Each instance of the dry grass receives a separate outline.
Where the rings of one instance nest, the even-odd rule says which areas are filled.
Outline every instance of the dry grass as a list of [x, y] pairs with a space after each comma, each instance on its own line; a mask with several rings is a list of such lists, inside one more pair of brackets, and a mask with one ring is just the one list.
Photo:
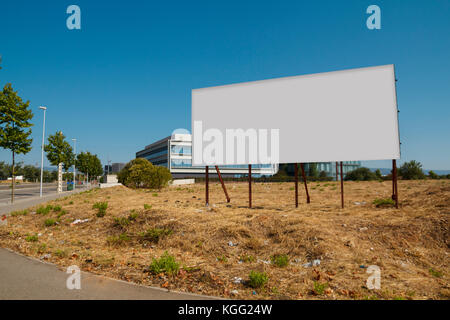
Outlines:
[[[247, 183], [227, 183], [232, 202], [226, 203], [220, 184], [210, 185], [210, 210], [204, 207], [204, 186], [199, 184], [186, 187], [171, 187], [159, 192], [147, 190], [132, 190], [122, 187], [90, 191], [50, 202], [61, 206], [67, 213], [58, 217], [56, 211], [44, 216], [32, 213], [8, 218], [8, 226], [0, 229], [0, 245], [32, 256], [41, 257], [43, 252], [51, 254], [50, 261], [61, 266], [78, 265], [84, 270], [146, 285], [160, 286], [174, 290], [242, 299], [450, 299], [448, 251], [450, 200], [450, 180], [425, 180], [421, 181], [399, 181], [400, 209], [374, 206], [373, 199], [390, 197], [391, 186], [389, 182], [345, 182], [346, 208], [340, 209], [339, 185], [334, 182], [310, 183], [312, 203], [307, 205], [301, 188], [299, 209], [293, 206], [292, 183], [258, 183], [254, 185], [253, 209], [247, 208]], [[152, 259], [160, 257], [166, 250], [181, 264], [177, 276], [155, 275], [148, 272]], [[246, 281], [253, 270], [266, 273], [270, 279], [263, 288], [254, 289], [243, 283], [233, 283], [233, 277], [239, 277]], [[375, 265], [381, 267], [381, 290], [370, 290], [365, 287], [369, 275], [362, 266]], [[269, 262], [274, 255], [288, 255], [290, 262], [287, 267], [277, 267]], [[95, 202], [109, 202], [105, 217], [96, 217]], [[314, 259], [321, 259], [320, 265], [312, 267], [301, 266]], [[46, 227], [44, 221], [50, 218], [60, 221], [57, 225]], [[37, 242], [26, 241], [26, 236], [39, 234]], [[70, 225], [75, 219], [90, 219], [85, 223]], [[141, 235], [149, 230], [146, 238]]]

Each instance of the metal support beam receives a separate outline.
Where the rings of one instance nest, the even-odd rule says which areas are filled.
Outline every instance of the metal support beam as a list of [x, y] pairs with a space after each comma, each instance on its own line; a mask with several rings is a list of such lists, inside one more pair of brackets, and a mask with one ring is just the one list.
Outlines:
[[218, 166], [215, 166], [218, 176], [222, 186], [224, 192], [227, 200], [227, 204], [228, 203], [230, 202], [230, 198], [227, 192], [227, 190], [223, 180]]
[[343, 175], [343, 163], [341, 160], [340, 164], [340, 168], [341, 184], [341, 207], [344, 208], [344, 192]]
[[252, 172], [252, 167], [250, 163], [248, 166], [249, 173], [248, 174], [249, 191], [249, 208], [252, 208]]
[[392, 175], [393, 191], [392, 198], [395, 202], [395, 206], [397, 210], [398, 208], [398, 192], [397, 179], [398, 181], [397, 174], [397, 168], [396, 161], [395, 158], [392, 162], [393, 167], [392, 171]]
[[295, 181], [295, 206], [297, 209], [298, 205], [298, 165], [296, 162], [294, 165], [295, 171], [294, 169]]
[[206, 206], [209, 206], [209, 168], [210, 167], [206, 166], [205, 173], [205, 192]]
[[310, 198], [308, 190], [306, 176], [304, 168], [304, 164], [302, 163], [300, 163], [301, 170], [302, 172], [302, 176], [304, 183], [307, 198], [307, 202], [309, 205], [310, 201]]

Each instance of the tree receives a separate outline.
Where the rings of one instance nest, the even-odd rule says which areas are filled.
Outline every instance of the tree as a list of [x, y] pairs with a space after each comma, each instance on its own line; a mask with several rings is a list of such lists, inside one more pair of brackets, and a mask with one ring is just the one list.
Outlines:
[[15, 154], [27, 154], [31, 149], [32, 138], [30, 138], [32, 125], [30, 122], [33, 116], [32, 112], [29, 108], [29, 101], [23, 102], [9, 82], [0, 93], [0, 147], [10, 150], [12, 153], [12, 183], [11, 202], [14, 202], [15, 174]]
[[138, 158], [131, 161], [119, 172], [118, 177], [118, 181], [128, 187], [133, 188], [145, 188], [160, 189], [168, 183], [172, 178], [170, 172], [167, 168], [159, 166], [153, 166], [153, 164], [147, 160], [143, 158]]
[[165, 167], [161, 166], [154, 166], [154, 171], [150, 185], [151, 188], [155, 188], [160, 189], [168, 184], [169, 181], [172, 180], [172, 177], [169, 169]]
[[377, 169], [375, 172], [375, 174], [378, 180], [382, 180], [382, 174], [380, 169]]
[[410, 180], [419, 179], [423, 179], [425, 178], [425, 174], [423, 172], [421, 163], [414, 160], [412, 160], [412, 161], [404, 163], [399, 169], [399, 175], [403, 178], [401, 179]]
[[37, 182], [39, 178], [40, 174], [40, 170], [34, 166], [30, 165], [25, 165], [22, 170], [24, 178], [28, 181], [33, 182]]
[[308, 170], [308, 177], [315, 178], [316, 178], [320, 175], [319, 174], [317, 167], [317, 164], [315, 163], [309, 163]]
[[69, 143], [65, 140], [65, 136], [60, 131], [48, 137], [48, 143], [44, 147], [48, 159], [52, 165], [58, 166], [58, 192], [62, 192], [62, 165], [66, 172], [74, 162], [74, 157], [73, 150]]
[[92, 177], [97, 177], [102, 175], [103, 173], [103, 168], [100, 160], [97, 155], [93, 154], [89, 154], [88, 163], [88, 170], [87, 174], [91, 176]]
[[428, 174], [431, 179], [439, 179], [439, 175], [437, 175], [434, 171], [430, 170]]
[[89, 176], [93, 177], [97, 177], [103, 174], [103, 170], [100, 160], [97, 155], [92, 154], [89, 152], [82, 152], [77, 155], [76, 164], [78, 170], [89, 178]]
[[375, 180], [377, 179], [377, 175], [369, 169], [364, 167], [361, 167], [347, 173], [344, 179], [344, 180], [359, 181], [364, 181]]

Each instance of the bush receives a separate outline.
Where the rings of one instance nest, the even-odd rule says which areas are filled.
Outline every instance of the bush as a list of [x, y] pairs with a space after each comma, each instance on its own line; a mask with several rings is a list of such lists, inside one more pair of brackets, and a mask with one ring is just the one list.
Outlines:
[[386, 199], [375, 199], [373, 202], [373, 204], [377, 207], [389, 207], [395, 205], [395, 201], [393, 199], [389, 198], [384, 198]]
[[439, 175], [437, 175], [434, 171], [430, 170], [428, 174], [431, 179], [439, 179]]
[[251, 271], [249, 275], [249, 281], [248, 283], [250, 287], [254, 288], [258, 288], [264, 286], [268, 281], [268, 275], [264, 272], [261, 273], [256, 271]]
[[172, 230], [168, 229], [164, 229], [154, 228], [152, 229], [150, 229], [145, 232], [141, 233], [140, 236], [142, 240], [158, 243], [160, 239], [171, 234], [172, 234]]
[[48, 227], [52, 226], [56, 224], [56, 221], [53, 219], [46, 219], [44, 223], [46, 227]]
[[153, 274], [157, 274], [164, 273], [170, 275], [174, 275], [178, 273], [179, 269], [179, 263], [176, 262], [174, 257], [170, 255], [169, 255], [167, 251], [165, 251], [163, 255], [158, 259], [153, 258], [153, 260], [150, 266], [149, 267], [149, 271], [153, 273]]
[[143, 188], [160, 189], [166, 185], [172, 178], [170, 172], [167, 168], [160, 166], [154, 166], [147, 160], [143, 158], [138, 158], [131, 161], [119, 172], [118, 177], [118, 181], [128, 187], [133, 188]]
[[328, 283], [320, 283], [316, 281], [314, 283], [314, 288], [313, 290], [314, 294], [319, 295], [325, 294], [324, 293], [328, 286]]
[[147, 204], [144, 204], [144, 209], [148, 210], [152, 208], [152, 206]]
[[110, 245], [116, 245], [114, 246], [122, 245], [129, 241], [130, 241], [130, 237], [125, 233], [123, 233], [117, 236], [111, 236], [107, 238], [107, 243]]
[[278, 254], [280, 255], [275, 255], [271, 257], [272, 264], [273, 264], [279, 267], [286, 267], [289, 263], [289, 259], [288, 255], [284, 254]]
[[367, 181], [379, 179], [377, 176], [377, 174], [373, 172], [369, 169], [364, 167], [361, 167], [347, 173], [344, 179], [344, 180], [357, 181]]
[[425, 174], [423, 172], [421, 163], [414, 160], [412, 160], [412, 161], [404, 163], [399, 169], [399, 175], [403, 178], [401, 179], [410, 180], [423, 179], [425, 178]]
[[16, 216], [27, 215], [29, 213], [28, 209], [24, 209], [26, 210], [22, 210], [11, 212], [11, 216]]
[[53, 208], [53, 206], [51, 205], [47, 205], [46, 207], [42, 206], [37, 209], [36, 212], [38, 214], [47, 215]]
[[26, 241], [29, 242], [37, 242], [38, 240], [38, 235], [36, 234], [34, 235], [30, 235], [25, 238]]
[[54, 207], [53, 205], [53, 210], [54, 212], [58, 212], [62, 210], [62, 207], [59, 205], [55, 205]]
[[98, 210], [96, 215], [98, 216], [96, 217], [101, 217], [105, 216], [107, 207], [108, 207], [108, 203], [106, 202], [95, 202], [92, 208]]

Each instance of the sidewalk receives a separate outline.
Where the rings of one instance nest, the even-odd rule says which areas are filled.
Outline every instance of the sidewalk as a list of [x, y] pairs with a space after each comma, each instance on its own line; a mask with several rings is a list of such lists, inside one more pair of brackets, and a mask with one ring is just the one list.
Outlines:
[[25, 300], [31, 299], [36, 300], [80, 300], [78, 299], [89, 300], [103, 299], [110, 300], [192, 300], [219, 299], [213, 297], [184, 293], [171, 292], [165, 289], [142, 286], [122, 281], [99, 276], [85, 272], [81, 272], [81, 289], [67, 289], [66, 282], [69, 275], [64, 270], [60, 270], [57, 266], [18, 254], [10, 251], [6, 249], [0, 248], [0, 300], [20, 299]]
[[25, 209], [38, 204], [52, 200], [62, 197], [68, 196], [72, 194], [81, 192], [91, 189], [89, 188], [77, 188], [73, 191], [65, 191], [59, 194], [55, 193], [48, 195], [43, 195], [43, 197], [36, 196], [21, 200], [14, 201], [14, 204], [10, 204], [0, 203], [0, 215], [6, 214], [7, 216], [11, 212]]

